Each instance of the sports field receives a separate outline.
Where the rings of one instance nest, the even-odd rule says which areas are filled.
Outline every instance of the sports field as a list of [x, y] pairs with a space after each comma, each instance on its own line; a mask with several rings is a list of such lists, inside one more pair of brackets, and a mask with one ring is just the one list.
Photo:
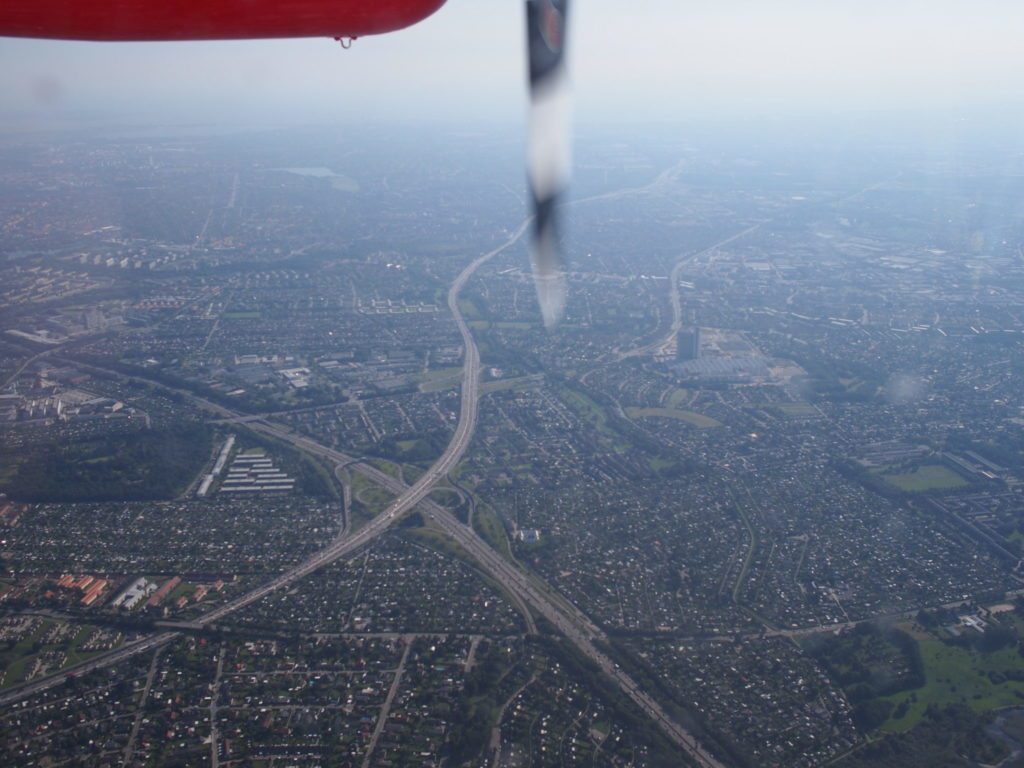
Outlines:
[[968, 486], [969, 484], [963, 477], [948, 467], [937, 464], [930, 464], [919, 467], [911, 473], [897, 474], [884, 474], [883, 477], [887, 482], [900, 490], [911, 493], [920, 493], [937, 490], [951, 490]]

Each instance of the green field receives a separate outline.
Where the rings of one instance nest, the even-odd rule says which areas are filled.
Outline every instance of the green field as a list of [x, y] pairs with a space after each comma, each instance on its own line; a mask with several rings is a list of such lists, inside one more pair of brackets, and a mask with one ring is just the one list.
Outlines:
[[496, 551], [507, 559], [512, 559], [511, 550], [505, 529], [496, 514], [487, 505], [479, 504], [473, 520], [474, 527], [480, 534]]
[[[401, 471], [400, 467], [397, 463], [381, 458], [370, 459], [368, 463], [395, 479], [401, 479]], [[377, 487], [375, 484], [371, 487]]]
[[377, 486], [372, 486], [361, 490], [356, 493], [356, 499], [362, 503], [374, 517], [390, 504], [395, 497], [387, 491]]
[[996, 683], [990, 679], [989, 672], [1002, 673], [1024, 669], [1024, 661], [1013, 646], [988, 654], [984, 654], [945, 643], [937, 638], [919, 640], [921, 656], [925, 671], [926, 683], [924, 687], [892, 695], [886, 699], [898, 707], [903, 702], [908, 702], [908, 708], [904, 717], [889, 720], [882, 728], [887, 731], [904, 731], [919, 723], [929, 705], [945, 706], [962, 703], [979, 713], [1003, 707], [1020, 706], [1024, 703], [1024, 682], [1010, 680]]
[[411, 486], [426, 472], [422, 467], [409, 463], [403, 463], [401, 466], [402, 481]]
[[354, 179], [344, 174], [335, 172], [331, 169], [324, 167], [297, 167], [295, 168], [277, 168], [272, 170], [289, 173], [300, 176], [323, 180], [327, 180], [332, 189], [343, 192], [357, 192], [360, 188], [359, 183]]
[[528, 331], [536, 325], [528, 322], [516, 321], [495, 321], [473, 320], [468, 322], [468, 325], [475, 330], [489, 330], [494, 329], [505, 330]]
[[480, 388], [482, 394], [486, 394], [501, 391], [530, 389], [543, 385], [544, 381], [543, 373], [525, 376], [491, 381], [482, 384]]
[[689, 390], [681, 388], [677, 388], [672, 391], [667, 400], [667, 407], [675, 409], [684, 404], [690, 398], [691, 394]]
[[395, 444], [396, 450], [394, 454], [395, 458], [403, 460], [402, 471], [403, 478], [406, 482], [410, 482], [411, 472], [411, 465], [403, 462], [411, 457], [414, 461], [415, 459], [431, 453], [430, 445], [426, 440], [419, 439], [398, 440]]
[[435, 487], [428, 495], [429, 498], [442, 506], [452, 510], [457, 509], [462, 500], [458, 493], [453, 490], [447, 488]]
[[687, 422], [699, 428], [712, 428], [721, 426], [720, 422], [710, 417], [690, 411], [667, 408], [650, 408], [626, 407], [626, 413], [631, 419], [648, 418], [668, 418]]
[[201, 470], [209, 454], [213, 433], [206, 425], [187, 424], [175, 429], [142, 429], [132, 432], [74, 438], [36, 447], [24, 453], [12, 453], [0, 460], [0, 490], [14, 500], [30, 502], [79, 502], [170, 499], [180, 493]]
[[812, 417], [820, 415], [818, 410], [812, 405], [808, 403], [799, 402], [795, 403], [772, 403], [769, 407], [778, 410], [784, 415], [791, 418], [799, 418]]
[[614, 431], [609, 428], [607, 415], [602, 407], [587, 395], [577, 390], [564, 387], [560, 392], [562, 399], [580, 416], [597, 428], [600, 432], [611, 435], [615, 435]]
[[472, 299], [466, 298], [458, 299], [458, 307], [460, 311], [467, 320], [475, 319], [480, 317], [480, 313], [478, 308]]
[[887, 474], [881, 475], [885, 481], [899, 490], [910, 493], [921, 493], [939, 490], [952, 490], [966, 487], [970, 484], [959, 474], [945, 466], [936, 464], [930, 464], [919, 467], [911, 473], [897, 474]]
[[358, 473], [354, 472], [351, 475], [351, 488], [354, 501], [352, 512], [352, 519], [353, 527], [357, 529], [377, 516], [395, 498], [392, 494]]
[[330, 179], [330, 184], [333, 190], [344, 192], [357, 192], [361, 189], [357, 181], [347, 176], [341, 175], [336, 175]]
[[434, 528], [423, 526], [403, 529], [402, 536], [427, 546], [444, 555], [460, 559], [466, 563], [475, 567], [475, 561], [459, 544], [442, 532]]
[[[62, 651], [66, 655], [61, 668], [71, 666], [96, 655], [102, 651], [85, 652], [79, 648], [95, 631], [94, 627], [87, 625], [77, 627], [71, 636], [58, 643], [42, 645], [41, 639], [45, 632], [57, 622], [45, 620], [25, 639], [0, 651], [0, 673], [2, 677], [0, 689], [9, 687], [23, 681], [31, 669], [35, 659], [43, 655]], [[57, 671], [52, 666], [50, 672]]]
[[426, 393], [444, 391], [458, 386], [461, 380], [462, 371], [462, 367], [445, 367], [431, 370], [422, 375], [422, 381], [419, 387], [420, 391]]

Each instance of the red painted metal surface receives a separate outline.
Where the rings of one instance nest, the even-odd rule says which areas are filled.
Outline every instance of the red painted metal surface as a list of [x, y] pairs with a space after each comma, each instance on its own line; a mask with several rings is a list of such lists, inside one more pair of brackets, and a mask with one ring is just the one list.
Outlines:
[[0, 0], [0, 36], [116, 41], [197, 40], [308, 37], [356, 37], [389, 32], [415, 24], [433, 13], [444, 4], [445, 0]]

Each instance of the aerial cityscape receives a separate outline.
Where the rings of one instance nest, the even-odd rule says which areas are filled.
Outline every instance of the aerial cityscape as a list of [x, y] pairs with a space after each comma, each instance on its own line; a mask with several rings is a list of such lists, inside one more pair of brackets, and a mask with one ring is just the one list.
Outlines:
[[6, 134], [0, 144], [0, 764], [12, 766], [697, 766], [711, 768], [1024, 766], [1024, 156], [1017, 147], [964, 134], [939, 151], [906, 138], [840, 134], [830, 144], [758, 130], [740, 134], [671, 126], [580, 129], [572, 196], [564, 202], [569, 296], [561, 324], [546, 329], [531, 278], [520, 136], [508, 129], [115, 129]]

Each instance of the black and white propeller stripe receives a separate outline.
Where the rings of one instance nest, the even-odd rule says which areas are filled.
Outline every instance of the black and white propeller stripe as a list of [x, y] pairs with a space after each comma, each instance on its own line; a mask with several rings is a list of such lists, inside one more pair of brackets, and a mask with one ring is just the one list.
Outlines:
[[557, 324], [564, 312], [566, 297], [565, 265], [561, 245], [558, 209], [569, 183], [571, 160], [570, 133], [570, 91], [565, 58], [569, 0], [526, 0], [530, 87], [530, 106], [527, 154], [527, 174], [535, 214], [531, 251], [534, 277], [544, 324], [549, 328]]

